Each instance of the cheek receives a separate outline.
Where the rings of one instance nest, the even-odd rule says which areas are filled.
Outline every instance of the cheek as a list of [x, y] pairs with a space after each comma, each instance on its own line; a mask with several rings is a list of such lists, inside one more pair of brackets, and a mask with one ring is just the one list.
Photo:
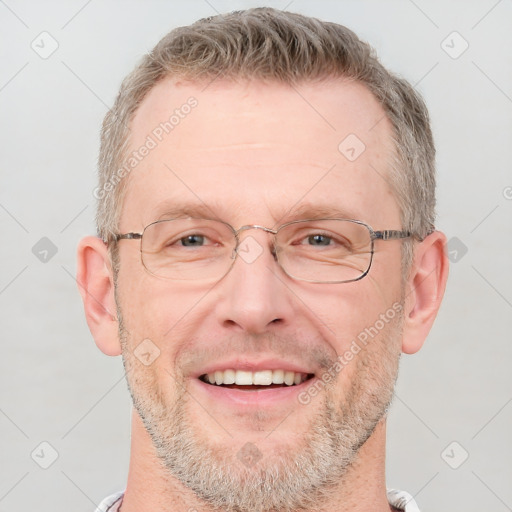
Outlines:
[[335, 285], [322, 285], [321, 290], [312, 288], [304, 288], [295, 290], [295, 294], [302, 300], [304, 317], [321, 332], [326, 341], [328, 341], [338, 354], [342, 353], [350, 348], [351, 343], [358, 339], [364, 341], [369, 331], [375, 334], [375, 324], [379, 332], [396, 316], [397, 308], [400, 308], [400, 294], [399, 277], [395, 278], [396, 283], [388, 283], [369, 274], [360, 281]]
[[364, 403], [370, 400], [385, 400], [393, 386], [396, 379], [400, 357], [401, 319], [400, 314], [396, 313], [393, 319], [389, 313], [385, 320], [378, 320], [364, 329], [347, 344], [343, 348], [338, 355], [337, 379], [332, 392], [335, 400], [344, 403]]
[[134, 251], [129, 254], [123, 255], [118, 278], [117, 295], [118, 304], [122, 310], [125, 324], [131, 331], [144, 329], [154, 333], [158, 333], [158, 337], [162, 337], [168, 330], [191, 310], [198, 297], [192, 286], [155, 277], [147, 272], [141, 264], [139, 252]]
[[140, 344], [149, 340], [156, 347], [160, 355], [156, 363], [160, 373], [164, 371], [163, 366], [169, 373], [174, 373], [175, 369], [174, 363], [177, 359], [181, 350], [189, 345], [191, 339], [208, 319], [213, 307], [208, 300], [209, 292], [213, 284], [208, 287], [190, 283], [179, 283], [156, 278], [146, 272], [142, 273], [130, 272], [127, 267], [124, 274], [120, 272], [118, 283], [118, 301], [122, 313], [124, 326], [129, 335], [130, 344], [129, 349], [134, 352]]

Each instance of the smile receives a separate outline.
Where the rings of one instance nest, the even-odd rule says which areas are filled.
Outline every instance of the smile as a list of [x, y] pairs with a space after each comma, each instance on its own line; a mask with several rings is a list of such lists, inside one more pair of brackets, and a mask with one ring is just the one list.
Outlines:
[[251, 371], [244, 370], [226, 369], [227, 370], [217, 371], [201, 375], [199, 379], [208, 384], [244, 390], [248, 391], [267, 388], [272, 389], [278, 387], [286, 387], [299, 385], [313, 377], [313, 374], [283, 370], [284, 369]]

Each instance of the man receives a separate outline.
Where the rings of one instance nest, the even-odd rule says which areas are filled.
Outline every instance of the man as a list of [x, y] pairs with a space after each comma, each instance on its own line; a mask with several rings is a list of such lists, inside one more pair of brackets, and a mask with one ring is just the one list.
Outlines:
[[418, 508], [408, 493], [385, 489], [385, 418], [392, 398], [401, 352], [412, 354], [421, 348], [440, 306], [447, 277], [444, 235], [434, 229], [434, 150], [426, 107], [408, 83], [384, 70], [367, 44], [343, 26], [268, 8], [258, 8], [205, 19], [170, 32], [123, 82], [119, 96], [104, 122], [101, 141], [98, 222], [99, 237], [85, 237], [78, 249], [78, 279], [89, 326], [99, 348], [107, 355], [122, 355], [133, 404], [131, 462], [126, 490], [104, 500], [98, 510], [191, 512], [196, 511], [414, 511]]

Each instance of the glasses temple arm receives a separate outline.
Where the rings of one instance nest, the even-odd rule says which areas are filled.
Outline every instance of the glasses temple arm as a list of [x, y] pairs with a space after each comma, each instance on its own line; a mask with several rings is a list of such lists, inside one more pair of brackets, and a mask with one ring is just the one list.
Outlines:
[[116, 234], [111, 236], [109, 241], [112, 242], [117, 242], [120, 240], [125, 239], [130, 240], [141, 239], [142, 237], [142, 233], [135, 233], [131, 232], [131, 233], [120, 234]]
[[378, 231], [374, 232], [372, 238], [375, 239], [389, 240], [411, 238], [415, 238], [419, 241], [422, 241], [436, 229], [432, 227], [430, 228], [425, 237], [422, 237], [417, 234], [408, 231], [394, 230], [386, 230]]

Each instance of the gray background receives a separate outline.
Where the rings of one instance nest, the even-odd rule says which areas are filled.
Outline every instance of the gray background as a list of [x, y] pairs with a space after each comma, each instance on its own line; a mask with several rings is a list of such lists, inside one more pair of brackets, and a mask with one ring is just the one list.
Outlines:
[[[267, 4], [345, 24], [375, 46], [384, 64], [409, 79], [423, 93], [431, 112], [438, 151], [439, 201], [438, 225], [450, 239], [451, 270], [446, 298], [432, 333], [419, 354], [403, 357], [396, 398], [389, 416], [387, 485], [406, 490], [416, 497], [422, 512], [512, 510], [511, 371], [512, 284], [511, 257], [512, 171], [512, 4], [511, 0], [453, 1], [299, 1], [251, 2], [212, 0], [179, 2], [79, 0], [55, 2], [5, 1], [0, 1], [0, 76], [1, 162], [0, 215], [2, 259], [0, 279], [1, 349], [0, 448], [0, 512], [41, 510], [90, 512], [105, 495], [124, 488], [129, 460], [130, 403], [120, 358], [108, 358], [96, 348], [87, 328], [74, 278], [76, 244], [80, 237], [93, 232], [95, 172], [100, 123], [126, 72], [170, 29], [222, 11]], [[53, 44], [42, 32], [47, 31], [59, 46], [51, 56], [40, 57]]]

